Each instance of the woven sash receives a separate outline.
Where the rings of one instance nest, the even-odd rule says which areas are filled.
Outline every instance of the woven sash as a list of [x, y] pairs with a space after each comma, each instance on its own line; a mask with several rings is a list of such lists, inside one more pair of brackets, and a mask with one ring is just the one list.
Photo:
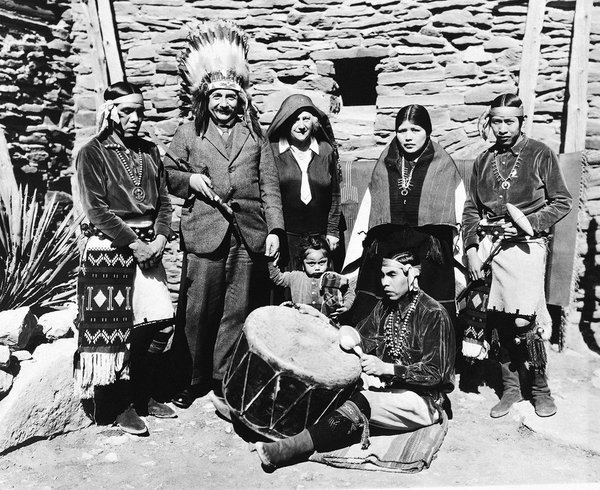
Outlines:
[[84, 398], [93, 397], [93, 386], [110, 384], [121, 377], [125, 377], [124, 369], [129, 340], [133, 326], [132, 298], [136, 267], [132, 252], [126, 248], [96, 248], [88, 247], [83, 256], [78, 278], [78, 294], [79, 318], [78, 356], [75, 367], [76, 383], [81, 391], [80, 395]]

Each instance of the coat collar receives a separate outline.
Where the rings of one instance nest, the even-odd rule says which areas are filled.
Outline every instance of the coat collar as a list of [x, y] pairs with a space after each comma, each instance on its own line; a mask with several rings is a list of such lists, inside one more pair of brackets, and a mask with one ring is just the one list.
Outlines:
[[[290, 149], [291, 145], [288, 139], [282, 136], [279, 140], [279, 153], [281, 154]], [[311, 136], [309, 150], [311, 150], [314, 154], [319, 155], [319, 146], [318, 142], [314, 136]]]
[[246, 141], [250, 135], [250, 132], [246, 125], [241, 123], [236, 123], [233, 130], [233, 139], [229, 157], [229, 163], [233, 162], [239, 154]]
[[525, 145], [528, 138], [523, 134], [521, 134], [513, 146], [509, 148], [500, 148], [496, 143], [493, 147], [494, 151], [498, 153], [504, 153], [509, 152], [513, 154], [511, 155], [517, 156]]

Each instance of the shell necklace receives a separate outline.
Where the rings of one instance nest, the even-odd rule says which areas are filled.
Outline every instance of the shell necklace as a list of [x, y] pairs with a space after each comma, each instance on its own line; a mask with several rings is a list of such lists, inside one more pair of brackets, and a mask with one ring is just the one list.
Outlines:
[[408, 324], [416, 308], [418, 302], [423, 293], [419, 290], [403, 313], [396, 310], [389, 315], [386, 320], [384, 326], [384, 336], [387, 349], [391, 356], [394, 363], [400, 363], [405, 355], [408, 348]]
[[493, 173], [496, 179], [500, 183], [500, 187], [505, 190], [509, 189], [511, 185], [510, 179], [517, 177], [517, 171], [520, 165], [521, 161], [521, 155], [526, 146], [527, 146], [528, 140], [526, 140], [523, 146], [517, 155], [517, 157], [513, 166], [507, 177], [503, 177], [500, 172], [498, 162], [498, 152], [496, 149], [494, 152], [494, 158], [492, 163], [492, 167]]

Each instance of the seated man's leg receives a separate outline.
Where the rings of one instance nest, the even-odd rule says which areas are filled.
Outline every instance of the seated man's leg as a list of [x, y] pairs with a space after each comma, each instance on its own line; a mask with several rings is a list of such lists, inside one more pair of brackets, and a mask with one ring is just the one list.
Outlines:
[[346, 402], [332, 413], [322, 419], [314, 425], [295, 436], [271, 443], [256, 443], [257, 452], [265, 469], [272, 470], [298, 460], [307, 458], [314, 451], [329, 451], [348, 446], [359, 441], [370, 416], [370, 407], [368, 402], [361, 392], [357, 392]]
[[371, 407], [370, 426], [379, 428], [404, 432], [432, 425], [440, 420], [439, 410], [431, 399], [421, 396], [413, 391], [402, 389], [374, 391], [369, 390], [362, 393]]
[[363, 373], [361, 377], [364, 391], [360, 391], [371, 407], [370, 426], [404, 432], [431, 425], [439, 421], [441, 406], [437, 406], [431, 398], [423, 397], [412, 391], [404, 389], [387, 389], [379, 377], [368, 375]]

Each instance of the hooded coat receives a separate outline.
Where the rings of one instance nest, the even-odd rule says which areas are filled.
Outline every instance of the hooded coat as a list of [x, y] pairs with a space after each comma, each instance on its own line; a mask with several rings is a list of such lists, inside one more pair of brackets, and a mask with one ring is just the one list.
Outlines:
[[[340, 173], [338, 169], [338, 156], [330, 123], [327, 115], [317, 108], [306, 95], [292, 95], [284, 101], [269, 128], [267, 134], [274, 155], [279, 177], [285, 230], [288, 234], [288, 242], [290, 257], [293, 263], [296, 256], [296, 239], [303, 234], [340, 236]], [[307, 205], [300, 200], [302, 172], [290, 148], [281, 151], [280, 138], [287, 138], [293, 121], [299, 113], [307, 110], [316, 117], [319, 123], [313, 135], [318, 144], [318, 154], [314, 153], [307, 170], [312, 199]]]

